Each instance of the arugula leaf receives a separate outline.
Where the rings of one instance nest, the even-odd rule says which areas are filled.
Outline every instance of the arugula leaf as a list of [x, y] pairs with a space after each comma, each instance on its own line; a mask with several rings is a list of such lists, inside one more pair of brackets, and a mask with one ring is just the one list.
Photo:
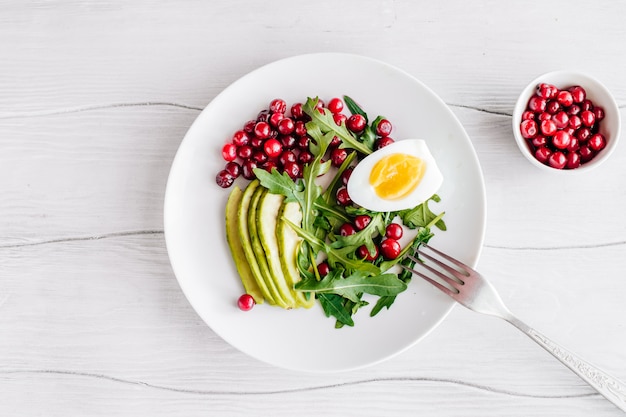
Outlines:
[[[312, 135], [317, 135], [316, 128], [324, 134], [331, 134], [331, 139], [335, 136], [339, 137], [342, 141], [341, 147], [354, 149], [366, 155], [371, 154], [373, 150], [358, 140], [346, 127], [344, 121], [339, 126], [334, 120], [332, 114], [328, 111], [321, 113], [316, 109], [317, 99], [308, 98], [303, 106], [303, 110], [312, 120], [306, 123], [307, 133], [312, 136], [314, 140], [318, 139]], [[316, 148], [314, 143], [311, 149]]]
[[404, 210], [400, 211], [399, 214], [404, 225], [412, 229], [420, 227], [429, 227], [433, 225], [443, 231], [447, 230], [445, 223], [442, 219], [444, 212], [438, 215], [432, 212], [428, 206], [428, 202], [431, 201], [440, 202], [440, 197], [436, 194], [429, 199], [412, 209]]
[[331, 244], [332, 248], [350, 247], [353, 251], [360, 246], [365, 245], [372, 254], [375, 245], [373, 241], [373, 238], [378, 235], [384, 234], [385, 230], [385, 224], [381, 213], [376, 213], [371, 216], [370, 223], [362, 230], [358, 231], [358, 232], [348, 236], [338, 236], [336, 241]]
[[360, 260], [354, 258], [354, 253], [355, 251], [353, 247], [345, 247], [336, 249], [328, 247], [327, 253], [329, 265], [332, 267], [337, 267], [337, 263], [350, 271], [360, 270], [361, 271], [373, 275], [380, 274], [381, 270], [374, 264], [368, 261]]
[[356, 271], [346, 278], [342, 278], [342, 271], [338, 269], [332, 271], [320, 281], [301, 281], [295, 286], [296, 290], [317, 293], [331, 293], [339, 295], [355, 303], [359, 303], [361, 298], [361, 294], [364, 293], [381, 296], [397, 295], [407, 289], [407, 285], [394, 274], [384, 274], [373, 276], [369, 276], [360, 272]]
[[285, 202], [291, 202], [295, 201], [300, 203], [303, 199], [303, 190], [301, 185], [300, 187], [285, 173], [279, 173], [275, 167], [270, 173], [261, 168], [255, 168], [253, 171], [263, 187], [267, 188], [272, 194], [280, 194], [285, 196]]
[[394, 302], [395, 302], [396, 296], [394, 295], [392, 296], [384, 296], [379, 298], [376, 303], [372, 309], [370, 313], [371, 318], [372, 317], [378, 314], [384, 308], [385, 308], [389, 309]]
[[336, 318], [339, 323], [350, 326], [354, 326], [354, 322], [351, 316], [351, 312], [347, 310], [343, 303], [343, 297], [330, 293], [320, 293], [317, 297], [326, 316], [328, 317], [332, 316]]

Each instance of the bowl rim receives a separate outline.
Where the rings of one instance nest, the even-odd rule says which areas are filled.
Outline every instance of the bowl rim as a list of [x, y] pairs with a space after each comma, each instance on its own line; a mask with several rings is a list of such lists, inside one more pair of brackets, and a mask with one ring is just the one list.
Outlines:
[[[610, 91], [602, 82], [587, 73], [573, 70], [556, 70], [541, 74], [528, 83], [519, 95], [512, 113], [512, 129], [517, 144], [522, 154], [535, 166], [545, 171], [552, 172], [560, 172], [568, 174], [581, 174], [597, 167], [607, 160], [613, 152], [619, 142], [621, 127], [621, 119], [618, 105]], [[591, 161], [575, 169], [559, 169], [553, 168], [538, 161], [531, 153], [526, 140], [522, 136], [519, 130], [522, 114], [526, 108], [528, 101], [534, 92], [538, 84], [545, 82], [556, 85], [569, 84], [582, 85], [586, 90], [593, 92], [598, 91], [607, 98], [600, 103], [608, 115], [608, 109], [614, 116], [614, 129], [610, 137], [607, 137], [607, 146], [602, 150], [600, 155], [596, 157]], [[570, 83], [570, 79], [579, 80]]]

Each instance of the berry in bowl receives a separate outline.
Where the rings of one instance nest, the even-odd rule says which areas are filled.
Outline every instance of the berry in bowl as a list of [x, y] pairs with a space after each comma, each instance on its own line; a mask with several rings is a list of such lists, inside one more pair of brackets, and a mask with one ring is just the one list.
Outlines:
[[604, 85], [588, 75], [566, 71], [556, 71], [542, 75], [531, 82], [520, 95], [514, 109], [512, 121], [515, 139], [521, 151], [531, 163], [543, 169], [551, 171], [585, 171], [597, 166], [607, 159], [616, 147], [620, 133], [620, 116], [618, 107], [612, 95]]

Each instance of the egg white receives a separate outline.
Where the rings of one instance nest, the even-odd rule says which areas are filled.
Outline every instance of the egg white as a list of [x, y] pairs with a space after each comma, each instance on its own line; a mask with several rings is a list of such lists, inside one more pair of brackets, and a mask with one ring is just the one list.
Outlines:
[[[353, 202], [371, 211], [382, 212], [389, 212], [413, 208], [427, 200], [438, 191], [443, 181], [443, 176], [425, 141], [420, 139], [408, 139], [395, 142], [372, 153], [357, 164], [349, 179], [347, 186], [348, 193]], [[386, 155], [401, 153], [420, 158], [426, 165], [426, 170], [420, 182], [414, 190], [401, 199], [387, 200], [378, 196], [369, 181], [370, 172], [378, 161]]]

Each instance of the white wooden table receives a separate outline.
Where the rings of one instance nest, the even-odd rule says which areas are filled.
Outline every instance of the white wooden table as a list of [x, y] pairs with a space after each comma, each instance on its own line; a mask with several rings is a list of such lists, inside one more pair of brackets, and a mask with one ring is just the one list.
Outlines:
[[413, 74], [440, 95], [463, 123], [478, 153], [486, 181], [488, 212], [486, 240], [478, 267], [496, 284], [509, 307], [532, 325], [594, 363], [626, 381], [626, 216], [626, 146], [623, 142], [605, 165], [580, 178], [556, 178], [537, 171], [519, 154], [511, 133], [511, 113], [517, 94], [535, 76], [554, 69], [577, 69], [596, 76], [610, 89], [621, 106], [626, 105], [625, 3], [617, 1], [448, 2], [378, 1], [257, 2], [250, 0], [220, 1], [4, 1], [0, 3], [0, 415], [5, 416], [346, 416], [617, 416], [623, 414], [510, 325], [457, 307], [431, 335], [408, 351], [384, 363], [358, 371], [327, 375], [309, 375], [278, 369], [252, 359], [227, 344], [199, 319], [181, 292], [167, 259], [162, 226], [163, 197], [170, 164], [185, 132], [202, 108], [231, 82], [262, 64], [301, 53], [328, 51], [356, 53], [383, 60]]

